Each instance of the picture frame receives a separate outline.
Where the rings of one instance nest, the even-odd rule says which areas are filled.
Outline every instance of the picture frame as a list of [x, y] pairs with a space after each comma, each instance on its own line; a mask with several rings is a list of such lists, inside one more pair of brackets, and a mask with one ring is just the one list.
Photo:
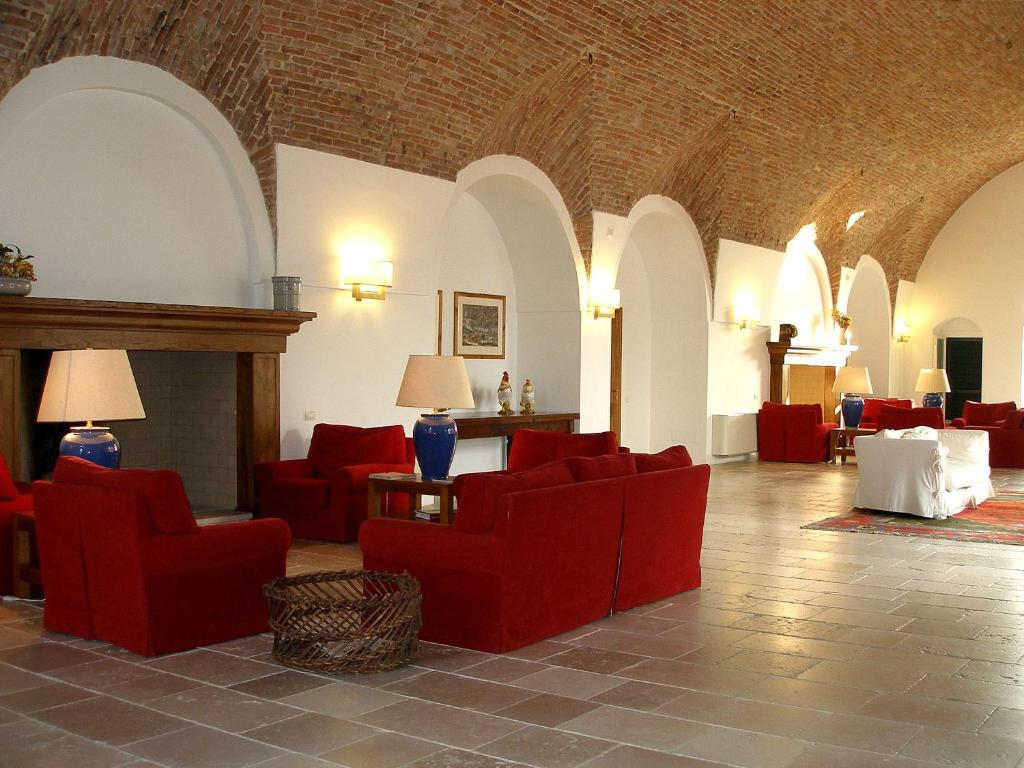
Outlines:
[[505, 359], [506, 297], [502, 295], [463, 292], [455, 291], [454, 300], [453, 354], [469, 359]]

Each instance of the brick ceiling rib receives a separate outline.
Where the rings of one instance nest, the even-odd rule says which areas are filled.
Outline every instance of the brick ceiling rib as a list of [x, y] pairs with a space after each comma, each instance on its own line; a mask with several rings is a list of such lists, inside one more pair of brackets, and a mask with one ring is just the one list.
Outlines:
[[[35, 66], [78, 54], [111, 55], [156, 64], [204, 93], [232, 123], [256, 164], [273, 218], [273, 142], [283, 142], [449, 179], [484, 152], [512, 152], [538, 165], [558, 187], [574, 220], [585, 259], [589, 259], [591, 209], [624, 214], [646, 193], [669, 194], [690, 212], [703, 238], [711, 269], [719, 236], [779, 249], [804, 225], [814, 221], [834, 285], [841, 266], [854, 266], [863, 252], [879, 259], [891, 283], [914, 278], [930, 243], [953, 211], [984, 182], [1024, 157], [1024, 3], [1013, 0], [963, 0], [957, 3], [898, 0], [804, 0], [798, 4], [736, 0], [399, 0], [262, 0], [253, 4], [211, 0], [8, 0], [0, 14], [0, 88], [4, 92]], [[869, 213], [847, 233], [848, 214], [863, 209]]]

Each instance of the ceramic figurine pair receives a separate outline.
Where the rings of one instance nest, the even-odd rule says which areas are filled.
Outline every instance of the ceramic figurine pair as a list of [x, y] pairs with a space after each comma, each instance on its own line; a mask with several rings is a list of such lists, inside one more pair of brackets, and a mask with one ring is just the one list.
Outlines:
[[[514, 411], [512, 407], [513, 395], [508, 372], [504, 371], [497, 393], [497, 397], [500, 408], [499, 415], [513, 415]], [[529, 415], [534, 413], [535, 395], [532, 383], [528, 377], [524, 383], [520, 403], [521, 413]]]

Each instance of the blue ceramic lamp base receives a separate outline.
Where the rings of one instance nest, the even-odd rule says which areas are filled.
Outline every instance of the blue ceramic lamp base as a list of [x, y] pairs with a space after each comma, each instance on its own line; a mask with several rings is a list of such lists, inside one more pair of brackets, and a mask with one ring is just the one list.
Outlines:
[[100, 426], [91, 426], [87, 427], [72, 427], [70, 432], [63, 437], [59, 449], [59, 455], [66, 456], [74, 456], [84, 459], [101, 466], [113, 469], [118, 467], [120, 462], [120, 446], [118, 441], [110, 432], [108, 427]]
[[845, 427], [852, 429], [859, 426], [864, 410], [864, 403], [863, 398], [859, 395], [850, 393], [846, 393], [842, 399], [841, 410]]
[[937, 392], [923, 394], [922, 401], [922, 405], [925, 407], [935, 407], [942, 408], [944, 400], [942, 394]]
[[421, 415], [414, 426], [413, 435], [416, 456], [423, 480], [447, 479], [452, 464], [457, 438], [457, 427], [453, 418], [446, 413], [432, 413]]

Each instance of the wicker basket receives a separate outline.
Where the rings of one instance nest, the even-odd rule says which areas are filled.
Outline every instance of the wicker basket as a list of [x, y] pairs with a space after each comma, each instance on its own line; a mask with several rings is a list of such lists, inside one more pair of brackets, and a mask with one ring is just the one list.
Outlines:
[[329, 673], [350, 672], [360, 673], [389, 670], [416, 659], [420, 619], [421, 597], [419, 583], [410, 575], [354, 570], [278, 578], [266, 584], [263, 590], [269, 609], [269, 623], [274, 632], [273, 657], [282, 663], [297, 668]]

